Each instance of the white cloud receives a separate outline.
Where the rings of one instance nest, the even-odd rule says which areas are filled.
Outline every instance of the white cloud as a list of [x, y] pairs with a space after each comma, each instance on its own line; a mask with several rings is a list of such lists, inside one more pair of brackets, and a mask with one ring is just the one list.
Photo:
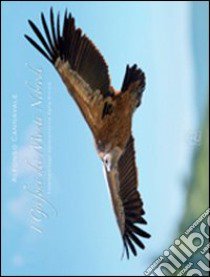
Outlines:
[[[32, 137], [36, 136], [37, 132], [37, 129], [34, 123], [33, 125], [30, 125], [25, 134], [25, 143], [19, 147], [17, 148], [16, 153], [16, 160], [15, 158], [16, 163], [15, 165], [17, 177], [21, 177], [35, 173], [35, 169], [31, 164], [36, 165], [39, 159], [39, 155], [38, 151], [34, 148]], [[12, 167], [14, 167], [14, 164], [12, 164]]]
[[22, 255], [20, 254], [15, 254], [13, 257], [12, 262], [15, 267], [22, 267], [24, 264], [24, 259]]
[[33, 173], [35, 172], [34, 167], [30, 166], [30, 163], [33, 161], [37, 161], [38, 159], [38, 153], [31, 144], [27, 144], [19, 148], [17, 154], [18, 165], [17, 176], [20, 177], [24, 175]]
[[20, 196], [16, 197], [8, 202], [8, 208], [11, 214], [17, 218], [18, 219], [24, 222], [26, 221], [28, 209], [28, 199], [26, 194], [21, 194]]

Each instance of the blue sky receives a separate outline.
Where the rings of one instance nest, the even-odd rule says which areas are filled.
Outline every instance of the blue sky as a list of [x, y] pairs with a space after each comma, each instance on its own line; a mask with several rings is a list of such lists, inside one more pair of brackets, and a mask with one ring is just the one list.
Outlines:
[[[196, 25], [192, 15], [192, 2], [184, 2], [169, 3], [163, 2], [154, 3], [138, 2], [26, 2], [2, 2], [2, 73], [3, 109], [2, 113], [3, 123], [3, 233], [3, 275], [10, 275], [141, 275], [155, 258], [174, 240], [185, 203], [183, 182], [190, 173], [190, 163], [194, 143], [193, 139], [198, 132], [197, 108], [195, 104], [196, 84], [196, 66], [192, 38], [192, 24]], [[145, 229], [152, 234], [152, 238], [146, 241], [146, 251], [140, 251], [139, 256], [128, 261], [121, 261], [122, 245], [103, 175], [101, 162], [96, 155], [92, 135], [73, 100], [69, 96], [64, 85], [52, 66], [24, 40], [24, 34], [33, 34], [26, 20], [31, 19], [40, 26], [40, 14], [42, 10], [48, 17], [50, 6], [63, 13], [66, 7], [76, 19], [76, 23], [96, 44], [108, 63], [113, 86], [120, 90], [126, 65], [136, 63], [145, 71], [147, 82], [141, 107], [135, 113], [133, 125], [139, 172], [139, 188], [144, 202], [148, 224]], [[31, 137], [37, 132], [34, 121], [38, 113], [43, 120], [42, 133], [42, 152], [40, 157], [31, 145]], [[37, 162], [42, 157], [43, 174], [40, 178], [44, 200], [40, 201], [31, 191], [36, 188], [37, 172], [29, 163]], [[41, 111], [32, 106], [33, 100], [33, 88], [38, 82], [42, 100]], [[12, 166], [14, 147], [17, 159], [17, 180], [13, 181]], [[33, 211], [40, 204], [39, 220], [34, 223]], [[17, 127], [16, 142], [12, 141], [14, 125]], [[197, 3], [198, 7], [207, 8], [207, 3]], [[17, 122], [13, 119], [17, 105]], [[37, 70], [41, 71], [40, 75], [34, 74]], [[41, 232], [34, 230], [35, 225]], [[207, 67], [207, 61], [201, 65]]]

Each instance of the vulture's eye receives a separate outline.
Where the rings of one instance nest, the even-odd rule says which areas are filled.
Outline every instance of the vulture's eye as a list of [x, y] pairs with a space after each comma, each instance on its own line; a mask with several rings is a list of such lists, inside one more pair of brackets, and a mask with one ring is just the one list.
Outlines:
[[109, 154], [106, 154], [105, 158], [104, 156], [104, 163], [108, 171], [112, 170], [111, 169], [111, 158]]

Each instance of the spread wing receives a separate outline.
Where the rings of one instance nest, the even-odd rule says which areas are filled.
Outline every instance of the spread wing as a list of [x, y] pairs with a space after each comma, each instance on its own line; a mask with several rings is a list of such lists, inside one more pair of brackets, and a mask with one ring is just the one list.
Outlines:
[[146, 232], [144, 231], [137, 225], [142, 224], [148, 224], [143, 217], [144, 214], [143, 205], [140, 195], [137, 189], [138, 185], [137, 174], [137, 170], [135, 161], [134, 141], [132, 135], [128, 142], [125, 150], [118, 162], [118, 166], [110, 171], [105, 170], [108, 183], [110, 190], [112, 202], [114, 210], [121, 233], [123, 241], [128, 259], [130, 250], [135, 256], [137, 255], [136, 246], [144, 249], [144, 245], [139, 237], [148, 238], [151, 236]]
[[57, 15], [56, 22], [52, 8], [50, 9], [50, 28], [48, 28], [43, 12], [41, 15], [41, 21], [43, 26], [45, 37], [33, 22], [29, 20], [29, 23], [32, 29], [40, 41], [40, 45], [27, 35], [25, 35], [26, 39], [51, 63], [56, 67], [60, 74], [69, 91], [76, 101], [90, 127], [95, 124], [93, 118], [97, 111], [91, 111], [90, 104], [91, 95], [98, 96], [94, 94], [100, 94], [104, 99], [112, 94], [109, 92], [110, 80], [107, 65], [103, 57], [93, 43], [86, 35], [82, 33], [81, 29], [75, 27], [75, 22], [73, 17], [65, 11], [62, 30], [60, 30], [60, 14]]

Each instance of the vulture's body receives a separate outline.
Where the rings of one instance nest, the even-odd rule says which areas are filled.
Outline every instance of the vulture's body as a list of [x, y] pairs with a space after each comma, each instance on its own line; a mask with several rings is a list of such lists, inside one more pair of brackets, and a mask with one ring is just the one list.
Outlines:
[[50, 15], [51, 32], [48, 28], [43, 13], [41, 18], [46, 37], [46, 40], [33, 22], [29, 21], [30, 25], [41, 42], [44, 48], [41, 48], [36, 42], [26, 35], [25, 36], [34, 47], [38, 50], [53, 64], [66, 86], [70, 95], [74, 98], [93, 134], [98, 154], [103, 162], [106, 175], [110, 190], [113, 207], [123, 240], [128, 258], [130, 249], [135, 256], [137, 254], [135, 244], [144, 249], [144, 245], [138, 237], [149, 238], [149, 234], [138, 227], [137, 224], [147, 224], [143, 217], [144, 212], [143, 205], [137, 188], [138, 184], [135, 160], [134, 142], [131, 131], [132, 123], [132, 117], [135, 110], [140, 104], [142, 95], [145, 85], [145, 77], [143, 72], [135, 65], [132, 67], [127, 66], [122, 88], [120, 92], [115, 91], [111, 86], [108, 72], [108, 68], [102, 56], [91, 41], [83, 34], [80, 29], [75, 28], [74, 19], [70, 14], [65, 13], [62, 32], [60, 30], [60, 20], [58, 15], [55, 23], [52, 9], [51, 8]]

